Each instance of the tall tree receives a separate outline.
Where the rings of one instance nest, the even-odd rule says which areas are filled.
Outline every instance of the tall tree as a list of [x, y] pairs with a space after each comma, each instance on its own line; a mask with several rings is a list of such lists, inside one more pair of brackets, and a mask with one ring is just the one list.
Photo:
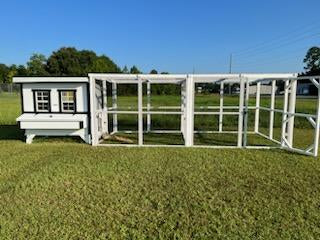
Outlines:
[[7, 77], [8, 77], [9, 67], [4, 64], [0, 64], [0, 83], [4, 83], [8, 82]]
[[27, 63], [28, 71], [28, 75], [33, 76], [47, 76], [48, 74], [48, 72], [46, 70], [46, 65], [47, 61], [46, 57], [42, 54], [38, 54], [36, 53], [32, 55]]
[[158, 71], [154, 69], [153, 68], [150, 72], [150, 74], [158, 74]]
[[78, 52], [75, 48], [71, 47], [64, 47], [59, 49], [59, 50], [52, 53], [47, 62], [47, 70], [50, 74], [58, 76], [84, 76], [85, 74], [85, 69], [83, 68], [83, 64], [81, 64], [80, 57]]
[[130, 73], [133, 74], [138, 74], [143, 73], [134, 65], [133, 65], [130, 70]]
[[19, 65], [17, 68], [17, 72], [16, 76], [28, 76], [28, 72], [27, 68], [23, 65]]
[[13, 77], [17, 75], [18, 71], [17, 66], [14, 64], [10, 66], [9, 69], [9, 70], [7, 74], [7, 82], [12, 83], [13, 79]]
[[95, 52], [87, 50], [83, 50], [79, 51], [75, 48], [71, 47], [63, 47], [57, 51], [52, 53], [48, 60], [47, 68], [49, 73], [53, 75], [64, 76], [86, 76], [90, 72], [97, 72], [116, 73], [121, 72], [121, 69], [108, 57], [104, 55], [97, 56]]
[[104, 55], [103, 55], [101, 56], [100, 56], [95, 59], [90, 67], [88, 72], [109, 73], [117, 73], [121, 72], [121, 70], [111, 59]]
[[129, 71], [126, 65], [125, 65], [123, 69], [122, 68], [122, 73], [127, 74], [129, 73]]
[[306, 70], [306, 74], [309, 75], [316, 75], [320, 74], [320, 48], [315, 46], [316, 47], [311, 47], [308, 51], [304, 59], [304, 63], [307, 65], [303, 68]]

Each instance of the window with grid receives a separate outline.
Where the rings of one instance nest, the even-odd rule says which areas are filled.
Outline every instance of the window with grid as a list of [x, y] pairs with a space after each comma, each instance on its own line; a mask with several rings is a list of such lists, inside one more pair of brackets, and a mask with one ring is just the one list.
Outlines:
[[50, 92], [48, 91], [35, 91], [35, 98], [36, 104], [35, 104], [37, 113], [38, 112], [49, 112], [50, 106], [49, 107], [50, 102], [49, 100], [50, 96]]
[[76, 107], [75, 104], [75, 91], [60, 91], [61, 97], [61, 111], [64, 112], [75, 112]]

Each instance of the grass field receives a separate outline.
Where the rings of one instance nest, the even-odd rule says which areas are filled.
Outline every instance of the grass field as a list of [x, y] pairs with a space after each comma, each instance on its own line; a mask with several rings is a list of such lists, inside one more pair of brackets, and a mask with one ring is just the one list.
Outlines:
[[[18, 96], [2, 95], [0, 101], [0, 239], [168, 239], [320, 239], [320, 163], [318, 158], [307, 157], [278, 150], [271, 151], [263, 150], [164, 148], [98, 148], [83, 144], [79, 140], [61, 139], [40, 139], [28, 147], [23, 141], [23, 133], [14, 125], [20, 109]], [[298, 142], [302, 144], [310, 137], [310, 132], [301, 122], [296, 137]], [[313, 100], [302, 100], [297, 103], [299, 109], [312, 111]], [[161, 103], [174, 101], [159, 97]], [[132, 102], [129, 98], [119, 100], [125, 102]], [[161, 119], [156, 120], [161, 128]]]

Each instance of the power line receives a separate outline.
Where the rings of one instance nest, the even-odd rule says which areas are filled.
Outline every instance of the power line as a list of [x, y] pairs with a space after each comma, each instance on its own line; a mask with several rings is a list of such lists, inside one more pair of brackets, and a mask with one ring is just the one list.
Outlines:
[[[289, 57], [283, 58], [278, 58], [273, 61], [262, 61], [255, 64], [248, 65], [242, 66], [234, 66], [234, 68], [239, 70], [244, 71], [244, 69], [255, 69], [263, 67], [265, 67], [273, 65], [275, 63], [277, 63], [277, 65], [280, 65], [289, 64], [298, 63], [294, 60], [298, 58], [300, 54], [296, 54], [294, 55]], [[302, 60], [301, 62], [301, 68], [303, 65]], [[298, 64], [300, 64], [299, 62]]]
[[249, 57], [254, 55], [263, 53], [272, 51], [272, 50], [280, 48], [286, 46], [291, 45], [298, 42], [306, 39], [310, 39], [315, 37], [320, 36], [320, 32], [316, 33], [314, 33], [310, 35], [305, 35], [301, 37], [293, 39], [293, 40], [288, 41], [280, 43], [280, 45], [273, 46], [269, 46], [269, 48], [265, 48], [258, 50], [257, 50], [254, 52], [252, 52], [242, 55], [244, 57]]
[[304, 46], [303, 48], [294, 49], [293, 51], [291, 48], [291, 55], [290, 53], [283, 56], [283, 54], [279, 56], [278, 55], [269, 57], [270, 58], [265, 58], [261, 60], [257, 60], [245, 63], [234, 64], [233, 68], [239, 69], [263, 67], [263, 66], [272, 64], [277, 63], [290, 63], [294, 62], [292, 60], [296, 59], [301, 57], [301, 65], [303, 64], [303, 60], [302, 56], [309, 47], [308, 46]]
[[[254, 63], [243, 65], [234, 65], [234, 68], [239, 68], [254, 67], [258, 67], [264, 65], [269, 65], [275, 63], [287, 63], [291, 62], [301, 55], [301, 53], [296, 53], [292, 56], [287, 56], [283, 58], [279, 58], [279, 57], [273, 59], [270, 59], [266, 61], [261, 61]], [[302, 60], [301, 63], [302, 65]]]
[[[256, 58], [256, 59], [252, 61], [242, 62], [237, 63], [237, 61], [234, 61], [234, 66], [244, 66], [248, 65], [255, 64], [258, 62], [260, 62], [259, 59], [265, 60], [266, 59], [277, 59], [285, 57], [289, 56], [287, 55], [289, 54], [285, 52], [285, 53], [280, 54], [280, 57], [279, 54], [273, 56], [265, 57], [261, 57], [261, 55]], [[297, 53], [295, 52], [301, 51], [305, 51], [310, 47], [308, 46], [304, 46], [304, 47], [296, 49], [290, 49], [290, 52]], [[286, 54], [286, 56], [282, 56], [285, 54]], [[302, 52], [301, 53], [302, 55]]]
[[[236, 52], [233, 54], [238, 56], [248, 54], [249, 52], [253, 52], [264, 48], [269, 46], [267, 45], [271, 45], [271, 46], [280, 42], [284, 40], [290, 39], [301, 36], [302, 34], [309, 33], [315, 30], [316, 28], [317, 30], [319, 29], [318, 22], [316, 22], [317, 24], [314, 23], [314, 24], [309, 25], [306, 27], [303, 28], [309, 30], [300, 32], [301, 27], [300, 27], [295, 30], [289, 32], [282, 36], [274, 38], [270, 40], [268, 40], [260, 44], [258, 44], [252, 47], [250, 47], [244, 50]], [[299, 33], [297, 34], [291, 34], [293, 33]], [[309, 29], [308, 28], [312, 27], [313, 28]]]
[[229, 73], [232, 73], [232, 54], [230, 54], [229, 65]]

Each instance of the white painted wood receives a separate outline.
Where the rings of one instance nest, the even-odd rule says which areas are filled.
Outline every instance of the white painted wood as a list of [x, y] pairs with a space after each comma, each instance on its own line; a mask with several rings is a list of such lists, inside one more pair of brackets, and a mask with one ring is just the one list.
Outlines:
[[[151, 84], [148, 80], [147, 85], [147, 111], [150, 111], [151, 107]], [[147, 132], [151, 131], [151, 116], [148, 112], [147, 117]]]
[[87, 143], [90, 144], [90, 139], [88, 133], [87, 128], [85, 129], [79, 129], [75, 130], [71, 129], [26, 129], [25, 132], [25, 136], [31, 135], [38, 136], [78, 136], [82, 139]]
[[143, 108], [142, 110], [143, 102], [143, 92], [142, 81], [138, 81], [138, 145], [142, 146], [143, 144]]
[[257, 84], [256, 101], [255, 119], [254, 131], [257, 132], [255, 133], [259, 132], [259, 123], [260, 111], [259, 106], [260, 108], [260, 96], [261, 82], [258, 82]]
[[[117, 85], [116, 83], [112, 83], [112, 107], [115, 109], [117, 109]], [[114, 113], [113, 116], [113, 132], [117, 132], [118, 130], [118, 124], [117, 113]]]
[[189, 147], [192, 146], [193, 146], [194, 130], [194, 84], [193, 77], [192, 75], [188, 75], [186, 81], [186, 109], [185, 107], [186, 113], [186, 117], [185, 122], [186, 126], [185, 131], [185, 146]]
[[319, 82], [315, 79], [317, 78], [312, 77], [308, 79], [319, 89]]
[[34, 134], [30, 134], [26, 135], [26, 142], [27, 144], [31, 144], [33, 140], [36, 135]]
[[282, 118], [282, 122], [281, 139], [281, 146], [284, 147], [291, 147], [289, 146], [288, 145], [287, 138], [287, 122], [286, 122], [288, 115], [287, 117], [288, 103], [288, 94], [289, 80], [285, 80], [284, 87], [283, 111]]
[[50, 106], [52, 112], [59, 112], [59, 94], [58, 90], [76, 90], [76, 107], [78, 112], [87, 112], [88, 108], [87, 83], [70, 83], [62, 82], [60, 83], [33, 83], [23, 84], [22, 88], [23, 98], [23, 107], [25, 112], [31, 112], [35, 111], [33, 101], [34, 101], [33, 96], [33, 90], [50, 90]]
[[25, 113], [21, 115], [16, 119], [19, 122], [23, 121], [26, 122], [48, 122], [49, 125], [51, 121], [52, 122], [77, 122], [82, 121], [86, 122], [87, 120], [87, 114], [58, 114], [48, 113], [44, 114], [44, 113], [39, 114], [33, 113]]
[[[200, 112], [202, 111], [200, 111], [194, 112], [194, 115], [220, 115], [221, 113], [221, 112], [212, 112], [204, 111]], [[233, 112], [229, 111], [227, 112], [223, 112], [222, 111], [222, 115], [237, 115], [240, 113], [238, 112]]]
[[23, 129], [80, 129], [80, 123], [78, 122], [27, 122], [21, 121], [20, 124], [20, 128]]
[[[320, 132], [319, 134], [320, 128], [320, 89], [318, 86], [318, 93], [317, 106], [317, 110], [316, 123], [314, 137], [314, 143], [313, 154], [315, 157], [318, 156], [319, 142]], [[320, 79], [319, 80], [320, 82]]]
[[91, 125], [91, 143], [94, 147], [95, 146], [99, 143], [98, 134], [97, 116], [96, 111], [96, 98], [95, 96], [96, 82], [95, 78], [91, 77], [90, 78], [90, 101], [91, 117], [91, 121], [90, 119]]
[[274, 121], [274, 115], [275, 101], [276, 85], [276, 80], [272, 80], [271, 87], [271, 97], [270, 108], [269, 125], [269, 138], [272, 139], [273, 139], [273, 135]]
[[13, 80], [14, 83], [48, 83], [53, 82], [62, 83], [69, 82], [67, 83], [75, 82], [79, 82], [88, 83], [89, 81], [88, 77], [14, 77]]
[[218, 128], [219, 132], [222, 132], [223, 130], [223, 107], [224, 103], [223, 99], [224, 95], [224, 83], [225, 82], [221, 81], [220, 86], [220, 92], [219, 113], [220, 111], [219, 118], [219, 124]]
[[314, 119], [314, 118], [311, 117], [307, 117], [307, 119], [313, 127], [314, 128], [316, 128], [316, 123]]
[[[269, 135], [260, 135], [279, 144], [273, 137], [273, 124], [274, 112], [279, 112], [283, 114], [282, 125], [282, 135], [281, 144], [283, 149], [311, 155], [317, 155], [320, 123], [319, 110], [316, 115], [301, 113], [295, 113], [295, 94], [289, 94], [289, 89], [294, 92], [295, 84], [298, 80], [309, 79], [319, 89], [318, 77], [299, 77], [295, 74], [202, 74], [188, 75], [184, 74], [170, 75], [128, 74], [89, 74], [90, 81], [88, 86], [88, 78], [79, 79], [73, 78], [15, 78], [14, 82], [23, 83], [22, 92], [24, 101], [23, 106], [25, 111], [33, 112], [33, 98], [32, 89], [50, 90], [52, 111], [59, 111], [59, 89], [76, 89], [77, 109], [84, 114], [59, 114], [59, 117], [54, 114], [40, 114], [22, 115], [17, 119], [21, 124], [21, 128], [26, 128], [26, 139], [30, 144], [34, 136], [79, 136], [87, 142], [95, 145], [99, 144], [99, 139], [103, 132], [108, 130], [104, 123], [108, 121], [106, 113], [115, 114], [138, 114], [139, 118], [138, 124], [139, 146], [143, 146], [143, 114], [147, 114], [147, 124], [152, 114], [168, 114], [181, 115], [180, 130], [160, 130], [152, 131], [147, 127], [147, 131], [158, 133], [167, 133], [182, 132], [185, 140], [185, 146], [193, 146], [194, 132], [213, 133], [213, 131], [194, 131], [194, 115], [219, 115], [219, 133], [231, 133], [222, 130], [223, 115], [239, 115], [237, 146], [232, 147], [244, 147], [246, 143], [245, 135], [250, 133], [246, 126], [246, 116], [244, 116], [244, 109], [255, 109], [255, 132], [259, 134], [259, 110], [265, 110], [270, 111]], [[239, 106], [223, 106], [223, 97], [221, 97], [219, 106], [197, 107], [194, 113], [194, 83], [217, 83], [221, 85], [231, 83], [240, 83]], [[142, 104], [142, 83], [173, 84], [181, 84], [181, 106], [170, 106], [152, 107], [150, 100], [145, 108]], [[113, 83], [112, 84], [115, 91], [118, 84], [131, 83], [138, 83], [138, 102], [139, 106], [137, 111], [129, 107], [127, 111], [117, 111], [117, 91], [113, 92], [113, 102], [112, 107], [102, 106], [102, 101], [107, 104], [106, 93], [106, 81]], [[306, 117], [315, 128], [315, 134], [314, 143], [306, 149], [297, 149], [292, 147], [292, 137], [295, 116]], [[248, 106], [248, 87], [243, 85], [243, 78], [247, 84], [257, 82], [257, 96], [263, 94], [261, 87], [271, 82], [271, 104], [270, 108], [261, 107], [259, 97], [255, 107]], [[275, 80], [286, 82], [283, 110], [276, 109], [274, 104]], [[91, 117], [90, 124], [87, 119], [83, 121], [83, 128], [80, 129], [81, 116], [88, 118], [88, 102], [90, 103]], [[91, 123], [92, 140], [90, 139], [88, 127]], [[114, 124], [116, 128], [114, 132], [118, 131], [118, 124]], [[226, 113], [225, 108], [232, 111]], [[96, 84], [96, 82], [102, 81], [102, 84]], [[214, 146], [214, 148], [221, 148], [221, 146]], [[289, 79], [293, 82], [288, 84]], [[89, 92], [86, 87], [90, 86]], [[214, 109], [218, 111], [209, 111]], [[257, 148], [261, 146], [252, 146]]]
[[244, 111], [243, 115], [244, 115], [243, 134], [243, 147], [245, 147], [247, 146], [247, 142], [248, 124], [248, 117], [249, 111], [248, 113], [249, 107], [248, 109], [249, 102], [249, 98], [250, 90], [249, 92], [250, 87], [250, 83], [247, 78], [246, 80], [245, 78], [245, 90], [244, 88], [245, 94], [244, 107]]
[[108, 117], [107, 96], [107, 83], [106, 81], [102, 81], [103, 89], [103, 105], [102, 122], [102, 129], [103, 133], [109, 133], [108, 124]]
[[243, 116], [244, 98], [244, 88], [245, 84], [244, 82], [244, 78], [241, 77], [240, 80], [240, 88], [239, 101], [238, 124], [238, 134], [237, 147], [242, 147], [243, 145], [242, 141], [243, 137]]
[[287, 138], [290, 145], [291, 146], [293, 146], [294, 125], [294, 121], [295, 115], [294, 116], [296, 104], [296, 94], [297, 80], [293, 80], [295, 79], [291, 80], [290, 81], [290, 92], [288, 106], [288, 112], [290, 113], [289, 117], [288, 126], [287, 130], [288, 134]]
[[[181, 115], [181, 112], [179, 111], [143, 111], [144, 114], [148, 114], [153, 115], [157, 114], [160, 115]], [[111, 110], [113, 111], [109, 111], [109, 113], [114, 114], [114, 113], [121, 114], [139, 114], [139, 111], [115, 111]]]
[[184, 80], [181, 84], [181, 102], [180, 109], [181, 113], [180, 124], [180, 130], [183, 135], [184, 138], [185, 136], [184, 137], [185, 132], [184, 134], [185, 128], [185, 100], [186, 96], [185, 89], [186, 82]]

